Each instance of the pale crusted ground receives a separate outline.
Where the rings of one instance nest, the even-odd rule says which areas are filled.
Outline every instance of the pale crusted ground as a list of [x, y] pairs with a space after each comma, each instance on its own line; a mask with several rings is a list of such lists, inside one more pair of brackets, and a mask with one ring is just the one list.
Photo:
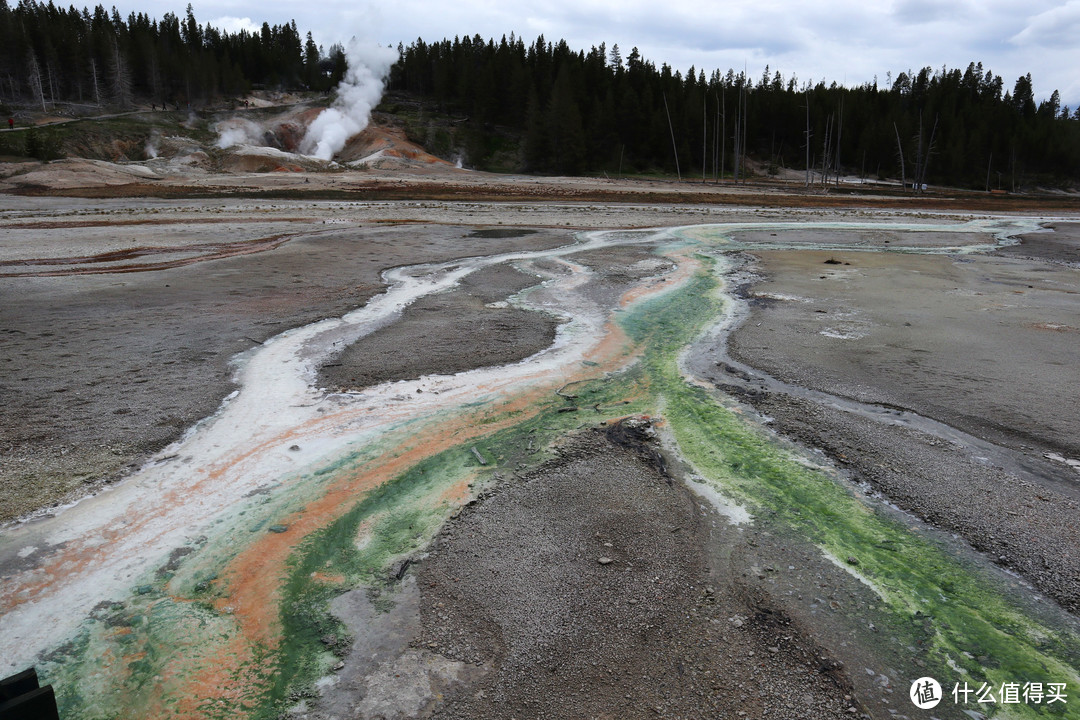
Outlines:
[[[775, 429], [821, 449], [895, 503], [938, 526], [954, 531], [1002, 566], [1014, 570], [1071, 611], [1080, 606], [1080, 536], [1072, 519], [1080, 509], [1080, 472], [1065, 461], [1080, 459], [1080, 416], [1075, 403], [1063, 401], [1063, 390], [1080, 382], [1075, 360], [1080, 350], [1080, 266], [1076, 263], [1080, 242], [1073, 226], [1064, 225], [1058, 233], [1026, 235], [1024, 242], [988, 256], [928, 256], [821, 251], [760, 251], [751, 266], [760, 279], [743, 288], [751, 313], [729, 340], [733, 358], [793, 386], [825, 393], [810, 395], [770, 386], [763, 392], [742, 392], [742, 397], [772, 419]], [[951, 436], [914, 421], [896, 425], [837, 408], [829, 397], [850, 399], [887, 414], [908, 410], [961, 431], [986, 445]], [[711, 369], [711, 377], [720, 384], [748, 385], [737, 371], [722, 364]]]
[[[4, 425], [0, 430], [6, 520], [79, 493], [139, 462], [215, 409], [230, 388], [229, 357], [289, 327], [351, 309], [382, 289], [379, 271], [394, 265], [559, 245], [573, 240], [568, 228], [676, 225], [742, 219], [808, 217], [810, 213], [694, 205], [604, 205], [591, 203], [369, 202], [279, 200], [95, 201], [19, 197], [6, 210], [3, 240], [14, 262], [0, 268], [4, 302]], [[498, 490], [451, 525], [428, 563], [416, 570], [420, 592], [411, 638], [417, 648], [452, 661], [478, 662], [488, 674], [447, 694], [442, 716], [575, 717], [620, 712], [629, 717], [699, 717], [702, 709], [786, 717], [888, 716], [890, 697], [901, 708], [903, 648], [843, 651], [866, 666], [839, 668], [830, 649], [843, 643], [827, 619], [775, 601], [781, 587], [794, 593], [812, 585], [847, 612], [872, 612], [856, 581], [765, 532], [751, 545], [734, 545], [712, 516], [699, 516], [686, 492], [631, 452], [588, 430], [567, 445], [564, 457], [518, 484]], [[1055, 400], [1054, 386], [1075, 380], [1069, 365], [1053, 365], [1054, 353], [1071, 343], [1067, 267], [1044, 268], [1042, 260], [852, 259], [842, 283], [813, 273], [825, 259], [802, 252], [772, 278], [776, 291], [814, 298], [813, 303], [763, 303], [735, 338], [736, 356], [792, 382], [933, 415], [1004, 444], [1070, 453], [1074, 412]], [[845, 415], [775, 396], [760, 401], [779, 429], [846, 460], [877, 488], [932, 520], [972, 538], [993, 537], [985, 547], [1067, 604], [1074, 595], [1072, 566], [1033, 567], [1023, 553], [1033, 527], [1052, 561], [1067, 561], [1077, 546], [1068, 529], [1050, 522], [1052, 512], [1075, 500], [1062, 483], [1031, 489], [1041, 503], [1012, 515], [975, 510], [981, 524], [947, 511], [926, 489], [970, 495], [1011, 481], [954, 452], [952, 465], [924, 437], [874, 429]], [[410, 367], [365, 367], [361, 345], [323, 376], [348, 386], [355, 368], [386, 379], [503, 360], [542, 344], [553, 324], [483, 306], [524, 283], [510, 271], [498, 271], [461, 292], [459, 313], [419, 306], [413, 310], [474, 327], [492, 312], [500, 319], [486, 328], [494, 345], [517, 332], [526, 342], [506, 356], [465, 341], [453, 349], [453, 365], [412, 337]], [[608, 296], [644, 267], [639, 255], [621, 250], [578, 259], [598, 271], [598, 293]], [[497, 530], [508, 523], [529, 524], [540, 545], [521, 546]], [[593, 541], [619, 558], [642, 557], [635, 567], [595, 565]], [[447, 604], [443, 579], [472, 578]], [[779, 586], [771, 563], [797, 557]], [[967, 291], [936, 302], [963, 275]], [[820, 335], [835, 319], [847, 324], [837, 334], [863, 338]], [[521, 635], [522, 617], [540, 623], [539, 633]], [[657, 577], [671, 590], [667, 597], [649, 596]], [[374, 338], [387, 352], [402, 350], [392, 337]], [[221, 187], [263, 180], [232, 177], [214, 181]], [[246, 255], [230, 250], [280, 236]], [[538, 549], [551, 548], [551, 563], [537, 562]], [[585, 481], [597, 483], [595, 494], [577, 494]], [[1008, 423], [978, 422], [1012, 412]], [[215, 232], [233, 245], [216, 248]], [[935, 312], [956, 323], [933, 324]], [[986, 498], [991, 506], [1019, 496]], [[407, 313], [398, 332], [413, 328]], [[337, 175], [326, 186], [351, 182]], [[153, 244], [169, 252], [141, 252]]]

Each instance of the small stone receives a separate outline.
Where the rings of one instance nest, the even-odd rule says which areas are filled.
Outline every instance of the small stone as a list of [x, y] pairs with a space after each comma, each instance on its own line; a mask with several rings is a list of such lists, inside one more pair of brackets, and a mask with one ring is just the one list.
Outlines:
[[856, 567], [859, 563], [858, 559], [853, 556], [849, 556], [847, 559], [847, 563]]
[[599, 564], [603, 565], [607, 565], [612, 563], [614, 561], [610, 558], [606, 557], [599, 557], [597, 561]]
[[332, 671], [336, 672], [342, 670], [345, 666], [345, 665], [344, 661], [340, 661], [332, 667]]
[[288, 526], [284, 525], [272, 525], [267, 529], [271, 532], [280, 534], [285, 532], [288, 530]]
[[301, 449], [299, 445], [295, 444], [294, 444], [287, 448], [291, 451], [295, 452], [300, 450]]

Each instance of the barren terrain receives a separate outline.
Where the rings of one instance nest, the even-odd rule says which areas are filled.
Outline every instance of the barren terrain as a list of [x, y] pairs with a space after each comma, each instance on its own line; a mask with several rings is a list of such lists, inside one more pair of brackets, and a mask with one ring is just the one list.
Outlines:
[[[89, 717], [100, 708], [165, 717], [516, 717], [915, 717], [907, 689], [924, 672], [947, 684], [1041, 662], [1047, 682], [1079, 684], [1077, 489], [1080, 421], [1067, 389], [1077, 386], [1078, 248], [1074, 208], [1053, 198], [837, 196], [769, 186], [733, 188], [634, 180], [495, 177], [443, 167], [276, 173], [154, 172], [156, 177], [89, 183], [58, 164], [9, 172], [0, 224], [4, 412], [0, 426], [0, 577], [10, 673], [34, 663], [60, 689], [67, 717]], [[855, 508], [866, 516], [867, 536], [829, 534]], [[804, 489], [796, 501], [765, 488], [777, 472]], [[955, 592], [964, 613], [945, 605], [911, 607]], [[649, 329], [678, 297], [669, 331]], [[1009, 618], [1007, 638], [977, 628]], [[968, 716], [949, 698], [936, 717]], [[921, 561], [948, 578], [929, 580]]]

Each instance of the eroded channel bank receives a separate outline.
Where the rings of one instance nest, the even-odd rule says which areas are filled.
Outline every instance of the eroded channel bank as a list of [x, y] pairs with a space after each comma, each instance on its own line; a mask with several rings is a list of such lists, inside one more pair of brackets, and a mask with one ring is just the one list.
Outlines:
[[[806, 600], [804, 623], [828, 625], [821, 637], [839, 654], [875, 656], [875, 636], [891, 639], [873, 662], [889, 662], [867, 680], [848, 668], [859, 692], [851, 703], [882, 717], [891, 691], [910, 678], [911, 647], [923, 650], [928, 670], [977, 680], [1075, 682], [1077, 637], [1070, 616], [1033, 607], [975, 559], [918, 530], [748, 424], [709, 389], [685, 380], [678, 355], [723, 313], [722, 276], [731, 233], [748, 225], [677, 232], [594, 233], [577, 246], [402, 269], [391, 275], [392, 289], [349, 316], [290, 331], [266, 343], [244, 365], [244, 386], [222, 411], [176, 449], [175, 458], [130, 479], [113, 493], [65, 512], [63, 525], [44, 523], [4, 536], [4, 550], [34, 561], [5, 586], [5, 621], [20, 630], [9, 648], [16, 663], [45, 650], [45, 667], [62, 689], [69, 714], [79, 717], [101, 708], [146, 708], [156, 716], [266, 716], [297, 705], [348, 649], [347, 633], [326, 609], [331, 598], [358, 584], [381, 584], [390, 563], [394, 580], [410, 576], [398, 560], [428, 542], [449, 512], [470, 496], [470, 483], [485, 483], [550, 457], [549, 443], [575, 429], [628, 415], [656, 417], [671, 450], [701, 482], [694, 484], [705, 497], [739, 503], [753, 518], [752, 542], [722, 546], [732, 555], [712, 572], [746, 572], [748, 586]], [[416, 298], [452, 287], [472, 272], [507, 261], [547, 279], [519, 301], [566, 317], [553, 347], [521, 363], [445, 376], [427, 376], [333, 395], [313, 389], [314, 370], [340, 346], [376, 331]], [[1006, 223], [978, 222], [958, 227], [890, 226], [890, 231], [915, 235], [914, 252], [958, 253], [986, 243], [987, 233], [1019, 229]], [[650, 247], [676, 265], [641, 266], [615, 294], [581, 256], [617, 245]], [[814, 598], [809, 588], [830, 569], [843, 597]], [[633, 560], [612, 543], [609, 567], [631, 581]], [[755, 228], [784, 235], [807, 226], [776, 224]], [[475, 655], [452, 659], [481, 667], [499, 655]], [[968, 232], [973, 242], [953, 242], [952, 234], [930, 239], [930, 233]], [[801, 558], [784, 572], [777, 557]], [[858, 229], [829, 223], [822, 230]]]

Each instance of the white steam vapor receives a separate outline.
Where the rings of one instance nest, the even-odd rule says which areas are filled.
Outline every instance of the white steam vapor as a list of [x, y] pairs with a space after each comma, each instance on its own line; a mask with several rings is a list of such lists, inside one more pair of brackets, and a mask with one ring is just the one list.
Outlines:
[[242, 144], [259, 145], [265, 144], [265, 129], [258, 124], [247, 119], [234, 117], [215, 124], [214, 129], [220, 135], [215, 144], [217, 148], [224, 149]]
[[368, 124], [372, 110], [378, 104], [384, 89], [384, 82], [391, 66], [399, 56], [393, 48], [360, 42], [354, 37], [346, 51], [347, 71], [337, 90], [337, 95], [331, 107], [320, 114], [310, 126], [300, 145], [301, 152], [328, 161], [344, 147], [348, 139], [363, 130]]

